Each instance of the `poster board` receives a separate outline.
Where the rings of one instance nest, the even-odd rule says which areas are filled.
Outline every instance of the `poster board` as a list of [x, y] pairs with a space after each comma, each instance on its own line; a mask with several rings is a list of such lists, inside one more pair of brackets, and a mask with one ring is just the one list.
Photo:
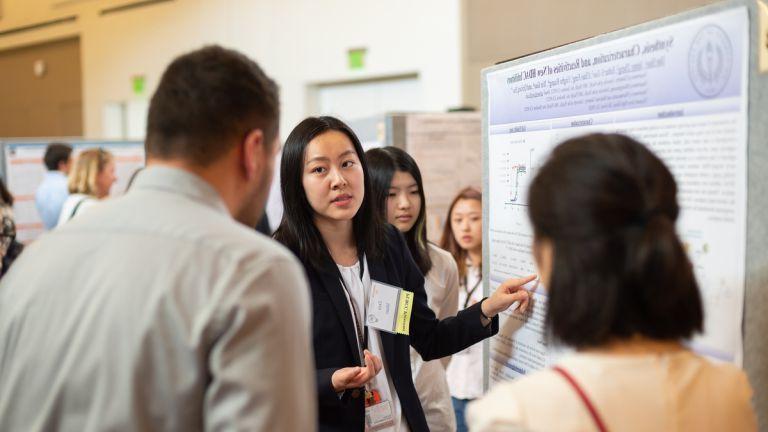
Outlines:
[[[765, 341], [768, 280], [768, 196], [764, 195], [768, 181], [768, 160], [766, 99], [767, 79], [756, 67], [758, 51], [765, 48], [757, 45], [757, 2], [733, 1], [699, 9], [503, 63], [483, 71], [484, 217], [484, 286], [487, 294], [506, 278], [536, 272], [531, 253], [532, 234], [527, 213], [527, 187], [553, 146], [568, 138], [594, 132], [620, 132], [637, 138], [663, 159], [677, 179], [681, 212], [677, 228], [690, 256], [701, 291], [706, 314], [704, 334], [689, 343], [694, 350], [717, 361], [730, 362], [745, 368], [755, 391], [755, 406], [763, 431], [768, 425], [768, 365], [768, 345]], [[486, 375], [489, 386], [519, 377], [555, 363], [564, 351], [549, 344], [542, 327], [547, 308], [545, 290], [536, 292], [533, 306], [526, 315], [503, 314], [500, 333], [486, 345]]]
[[10, 191], [14, 197], [14, 213], [18, 240], [24, 243], [32, 241], [43, 232], [42, 222], [35, 206], [35, 192], [42, 181], [46, 172], [42, 159], [49, 142], [64, 142], [73, 146], [73, 158], [86, 149], [100, 147], [114, 154], [116, 161], [116, 172], [117, 180], [111, 190], [111, 196], [119, 196], [124, 192], [128, 181], [133, 173], [144, 165], [144, 144], [140, 141], [97, 141], [62, 139], [48, 139], [44, 140], [12, 140], [2, 141], [3, 153], [3, 176]]
[[390, 114], [387, 118], [387, 144], [399, 147], [409, 153], [417, 163], [421, 172], [427, 204], [427, 229], [428, 239], [435, 243], [439, 242], [450, 202], [461, 189], [470, 186], [480, 189], [482, 180], [482, 159], [481, 114], [474, 112], [457, 112], [453, 113], [426, 113]]

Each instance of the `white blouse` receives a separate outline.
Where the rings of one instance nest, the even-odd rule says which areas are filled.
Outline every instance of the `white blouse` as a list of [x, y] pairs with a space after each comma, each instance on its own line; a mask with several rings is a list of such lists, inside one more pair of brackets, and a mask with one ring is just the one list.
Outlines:
[[[483, 343], [477, 343], [452, 356], [451, 361], [447, 369], [447, 377], [450, 390], [452, 396], [459, 399], [474, 399], [483, 395]], [[468, 264], [466, 286], [462, 283], [459, 289], [458, 303], [461, 310], [482, 300], [483, 296], [482, 277], [478, 268], [472, 267]], [[475, 288], [468, 299], [468, 289], [470, 292], [474, 286]]]
[[[69, 195], [63, 204], [61, 210], [57, 224], [57, 227], [62, 225], [74, 217], [88, 211], [87, 209], [99, 203], [99, 200], [92, 196], [78, 193]], [[77, 206], [77, 212], [73, 215], [73, 212]]]
[[[752, 391], [743, 371], [730, 364], [715, 364], [687, 350], [682, 349], [659, 353], [621, 354], [599, 353], [575, 353], [564, 358], [559, 364], [572, 376], [588, 396], [609, 431], [757, 431], [756, 419], [750, 403]], [[467, 421], [472, 431], [482, 432], [516, 430], [547, 431], [586, 431], [597, 430], [595, 424], [583, 402], [563, 377], [549, 368], [514, 381], [497, 385], [483, 398], [470, 404], [467, 410]]]
[[[445, 368], [450, 361], [450, 357], [424, 362], [416, 350], [411, 347], [410, 352], [412, 374], [415, 386], [431, 432], [451, 432], [456, 430], [455, 417], [452, 406]], [[433, 265], [425, 278], [425, 288], [428, 300], [428, 305], [439, 319], [455, 316], [458, 310], [458, 295], [459, 287], [457, 267], [455, 261], [450, 253], [429, 243], [428, 250]]]
[[[401, 405], [389, 372], [389, 368], [384, 353], [379, 330], [372, 328], [368, 328], [368, 350], [374, 355], [380, 358], [383, 365], [382, 369], [378, 374], [367, 386], [379, 391], [382, 399], [391, 401], [393, 410], [394, 422], [392, 426], [376, 430], [379, 432], [408, 432], [407, 419], [403, 416]], [[362, 336], [358, 334], [358, 325], [363, 329], [365, 313], [368, 303], [372, 284], [369, 272], [369, 265], [363, 256], [364, 268], [362, 281], [360, 277], [360, 262], [348, 267], [337, 265], [342, 277], [345, 294], [350, 302], [350, 308], [353, 318], [357, 340], [362, 340]], [[351, 306], [354, 301], [354, 307]]]

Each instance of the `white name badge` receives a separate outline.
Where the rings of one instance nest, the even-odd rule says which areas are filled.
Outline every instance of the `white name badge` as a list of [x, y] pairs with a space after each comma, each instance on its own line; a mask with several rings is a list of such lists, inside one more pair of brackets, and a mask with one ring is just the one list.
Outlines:
[[413, 304], [413, 293], [399, 288], [372, 280], [371, 294], [367, 310], [366, 321], [366, 325], [387, 332], [408, 335], [409, 331], [410, 318]]
[[365, 408], [366, 430], [374, 430], [395, 424], [394, 423], [394, 418], [391, 401], [384, 401], [377, 404]]

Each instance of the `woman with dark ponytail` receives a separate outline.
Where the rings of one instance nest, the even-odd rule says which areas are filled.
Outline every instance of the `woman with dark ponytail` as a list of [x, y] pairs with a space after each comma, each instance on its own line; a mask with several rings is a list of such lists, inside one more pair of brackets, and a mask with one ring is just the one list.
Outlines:
[[750, 404], [751, 389], [744, 372], [729, 364], [715, 364], [692, 352], [682, 343], [703, 330], [703, 309], [692, 266], [674, 229], [679, 210], [675, 180], [664, 164], [644, 146], [626, 136], [596, 134], [569, 140], [558, 146], [539, 171], [530, 188], [529, 213], [534, 232], [534, 254], [547, 295], [546, 327], [553, 340], [577, 350], [554, 367], [494, 388], [488, 395], [468, 407], [468, 419], [472, 430], [483, 431], [511, 428], [566, 431], [587, 430], [645, 430], [756, 431], [756, 420]]

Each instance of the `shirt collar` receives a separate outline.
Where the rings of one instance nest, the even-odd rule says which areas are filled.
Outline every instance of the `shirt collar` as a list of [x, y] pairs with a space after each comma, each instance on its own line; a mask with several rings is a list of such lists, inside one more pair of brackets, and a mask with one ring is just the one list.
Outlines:
[[129, 191], [140, 190], [159, 190], [165, 192], [184, 196], [228, 215], [230, 215], [229, 211], [218, 192], [206, 181], [192, 173], [181, 169], [163, 166], [152, 166], [144, 169], [139, 173]]
[[63, 178], [67, 178], [66, 174], [58, 170], [50, 170], [46, 172], [46, 176], [48, 177]]

